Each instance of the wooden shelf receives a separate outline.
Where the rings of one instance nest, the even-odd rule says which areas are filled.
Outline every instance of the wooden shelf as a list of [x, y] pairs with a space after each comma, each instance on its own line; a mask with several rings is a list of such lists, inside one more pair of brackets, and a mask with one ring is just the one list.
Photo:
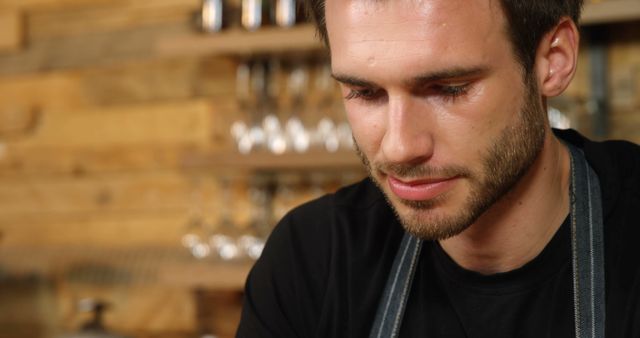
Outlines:
[[305, 24], [289, 28], [268, 27], [250, 33], [239, 28], [212, 34], [198, 33], [187, 35], [171, 36], [160, 39], [156, 46], [157, 53], [162, 56], [199, 55], [243, 55], [284, 52], [322, 50], [322, 45], [315, 33], [315, 27], [311, 24]]
[[183, 247], [154, 249], [80, 248], [66, 247], [0, 249], [0, 262], [2, 275], [14, 278], [22, 276], [41, 276], [47, 278], [73, 278], [77, 282], [105, 284], [114, 283], [151, 284], [188, 288], [201, 288], [213, 290], [242, 290], [247, 276], [254, 263], [251, 259], [234, 262], [223, 262], [211, 259], [200, 260], [194, 259]]
[[201, 288], [213, 290], [242, 290], [250, 270], [254, 262], [224, 263], [210, 263], [193, 261], [193, 263], [181, 263], [167, 264], [159, 268], [158, 275], [158, 283], [165, 285], [176, 286], [191, 288]]
[[590, 3], [585, 5], [581, 23], [585, 26], [600, 24], [612, 23], [625, 21], [640, 20], [640, 0], [607, 0], [599, 3]]
[[[163, 37], [155, 45], [157, 54], [161, 56], [204, 55], [245, 55], [300, 51], [309, 52], [322, 50], [323, 47], [318, 38], [313, 24], [307, 23], [290, 28], [268, 27], [251, 32], [238, 28], [211, 34], [201, 33], [194, 33], [186, 35], [178, 35]], [[585, 26], [635, 20], [640, 20], [640, 0], [608, 0], [598, 3], [590, 3], [585, 5], [581, 24]]]
[[186, 169], [210, 168], [223, 169], [242, 169], [264, 171], [289, 170], [327, 170], [358, 169], [362, 169], [362, 164], [353, 151], [341, 151], [334, 153], [319, 151], [302, 154], [290, 153], [292, 154], [275, 155], [267, 153], [253, 153], [245, 155], [237, 153], [216, 153], [208, 155], [197, 155], [191, 156], [183, 162]]

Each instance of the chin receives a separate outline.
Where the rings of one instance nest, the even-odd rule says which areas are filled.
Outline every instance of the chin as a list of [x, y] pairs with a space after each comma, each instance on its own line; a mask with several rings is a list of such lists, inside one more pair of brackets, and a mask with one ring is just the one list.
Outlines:
[[414, 236], [424, 240], [443, 240], [459, 234], [468, 228], [475, 221], [466, 213], [460, 211], [466, 208], [464, 203], [456, 203], [456, 198], [452, 192], [448, 192], [433, 199], [428, 200], [414, 201], [402, 200], [386, 192], [385, 193], [387, 200], [393, 209], [398, 219], [405, 230]]

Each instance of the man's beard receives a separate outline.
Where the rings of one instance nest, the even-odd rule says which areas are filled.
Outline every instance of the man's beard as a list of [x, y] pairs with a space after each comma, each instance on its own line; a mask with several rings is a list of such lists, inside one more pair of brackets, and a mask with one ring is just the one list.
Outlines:
[[[545, 122], [546, 114], [541, 102], [536, 83], [532, 80], [527, 80], [525, 102], [518, 113], [520, 117], [516, 125], [506, 127], [493, 141], [487, 150], [481, 155], [482, 169], [480, 173], [474, 173], [465, 167], [457, 166], [450, 166], [438, 168], [426, 165], [399, 164], [393, 163], [375, 163], [371, 165], [356, 143], [356, 150], [368, 171], [369, 175], [383, 193], [406, 231], [419, 238], [426, 240], [443, 240], [461, 233], [469, 227], [487, 210], [515, 186], [518, 181], [525, 175], [538, 156], [543, 146], [545, 135]], [[382, 172], [403, 178], [446, 177], [457, 177], [469, 180], [470, 191], [464, 203], [454, 215], [435, 216], [426, 221], [421, 219], [420, 214], [412, 212], [405, 215], [401, 214], [376, 177], [374, 172]], [[418, 201], [400, 199], [399, 202], [415, 211], [427, 211], [436, 207], [446, 199], [446, 193], [430, 200]]]

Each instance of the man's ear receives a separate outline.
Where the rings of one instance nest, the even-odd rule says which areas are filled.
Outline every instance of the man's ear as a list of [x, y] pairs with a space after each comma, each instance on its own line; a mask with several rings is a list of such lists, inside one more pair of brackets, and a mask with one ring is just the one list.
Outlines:
[[539, 88], [542, 95], [548, 97], [558, 96], [566, 89], [573, 78], [576, 70], [579, 44], [579, 32], [574, 22], [569, 18], [563, 18], [555, 27], [544, 36], [539, 45], [536, 55], [535, 69]]

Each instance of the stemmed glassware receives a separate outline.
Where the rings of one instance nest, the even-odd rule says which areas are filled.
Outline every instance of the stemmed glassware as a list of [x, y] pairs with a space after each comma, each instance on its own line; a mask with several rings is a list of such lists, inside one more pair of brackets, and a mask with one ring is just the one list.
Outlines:
[[268, 70], [266, 77], [266, 95], [263, 102], [264, 116], [262, 123], [262, 127], [266, 134], [267, 150], [275, 154], [282, 154], [287, 151], [288, 147], [287, 141], [283, 131], [282, 124], [278, 112], [278, 107], [279, 95], [281, 87], [281, 64], [280, 60], [276, 58], [269, 59]]
[[243, 62], [238, 66], [236, 76], [236, 98], [241, 114], [245, 116], [245, 120], [235, 121], [231, 127], [231, 133], [237, 145], [238, 151], [243, 154], [247, 154], [266, 145], [267, 136], [263, 127], [262, 119], [263, 111], [267, 102], [267, 68], [264, 62], [260, 61], [253, 62]]
[[334, 106], [334, 82], [331, 76], [331, 69], [328, 61], [318, 64], [315, 85], [316, 89], [319, 94], [319, 98], [316, 107], [316, 115], [321, 116], [315, 128], [314, 139], [313, 143], [329, 152], [334, 152], [338, 150], [340, 146], [340, 141], [337, 129], [336, 123], [332, 117], [332, 109]]
[[238, 238], [238, 244], [246, 256], [255, 260], [260, 256], [264, 247], [266, 239], [271, 229], [272, 222], [271, 201], [273, 195], [266, 183], [257, 178], [249, 189], [249, 198], [251, 202], [251, 212], [248, 229], [245, 229], [244, 234]]
[[[335, 189], [338, 185], [351, 183], [362, 176], [351, 171], [346, 171], [337, 176], [324, 172], [300, 173], [290, 173], [277, 176], [254, 175], [249, 181], [234, 181], [229, 177], [219, 178], [219, 193], [215, 206], [217, 216], [215, 222], [206, 222], [202, 206], [204, 205], [200, 189], [194, 189], [190, 196], [190, 205], [189, 216], [181, 242], [197, 260], [212, 259], [224, 262], [241, 262], [247, 260], [255, 260], [259, 258], [274, 224], [296, 205]], [[248, 213], [248, 220], [238, 222], [234, 216], [237, 208], [245, 197], [250, 207], [243, 207]]]
[[189, 216], [184, 234], [181, 240], [183, 246], [187, 248], [193, 257], [200, 260], [211, 257], [226, 262], [232, 262], [247, 259], [255, 260], [260, 256], [265, 243], [265, 239], [270, 231], [272, 222], [271, 199], [273, 194], [267, 185], [263, 182], [258, 180], [252, 184], [248, 191], [251, 204], [249, 225], [243, 228], [234, 223], [232, 215], [232, 188], [230, 179], [224, 178], [220, 180], [221, 189], [220, 196], [217, 200], [218, 219], [214, 227], [206, 222], [202, 208], [202, 199], [200, 191], [192, 192]]
[[218, 205], [219, 217], [218, 223], [214, 233], [209, 238], [209, 245], [218, 258], [224, 261], [229, 261], [237, 259], [242, 255], [241, 251], [237, 243], [237, 239], [240, 234], [239, 230], [232, 221], [231, 206], [232, 199], [231, 192], [231, 186], [230, 181], [226, 179], [220, 180], [221, 192]]
[[[342, 111], [340, 100], [336, 100], [335, 83], [331, 76], [331, 70], [329, 62], [314, 63], [295, 61], [286, 63], [276, 58], [272, 58], [267, 61], [259, 60], [241, 63], [238, 67], [236, 79], [236, 91], [238, 106], [244, 118], [233, 123], [231, 127], [231, 132], [240, 153], [245, 154], [262, 150], [278, 155], [288, 152], [304, 153], [314, 148], [321, 149], [328, 152], [335, 152], [341, 149], [352, 149], [353, 145], [350, 126], [343, 118], [336, 118]], [[316, 100], [309, 100], [310, 93], [315, 93]]]
[[202, 197], [200, 189], [196, 189], [191, 193], [190, 204], [190, 209], [185, 231], [185, 232], [181, 240], [182, 245], [188, 249], [195, 258], [200, 259], [208, 257], [211, 253], [211, 249], [207, 242], [208, 237], [210, 233], [210, 228], [206, 223], [202, 209]]
[[299, 153], [306, 152], [310, 146], [310, 135], [303, 121], [303, 112], [305, 108], [305, 96], [308, 90], [309, 72], [307, 67], [301, 63], [295, 63], [289, 74], [287, 84], [287, 88], [291, 102], [290, 108], [291, 112], [285, 124], [285, 131], [288, 142], [293, 150]]
[[245, 121], [249, 118], [250, 104], [249, 99], [251, 95], [251, 65], [249, 61], [244, 61], [239, 64], [236, 69], [236, 100], [242, 119], [234, 121], [231, 126], [231, 134], [237, 146], [238, 151], [243, 154], [251, 152], [253, 145], [253, 140], [249, 133], [249, 127]]

